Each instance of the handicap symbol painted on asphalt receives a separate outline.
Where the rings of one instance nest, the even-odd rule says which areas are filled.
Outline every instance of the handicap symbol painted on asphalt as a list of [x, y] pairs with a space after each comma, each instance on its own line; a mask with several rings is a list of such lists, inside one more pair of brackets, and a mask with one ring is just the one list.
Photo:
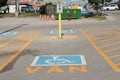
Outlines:
[[36, 56], [32, 64], [30, 65], [33, 66], [57, 66], [70, 65], [86, 65], [86, 63], [85, 59], [83, 55], [43, 55], [41, 56]]
[[[74, 33], [73, 30], [62, 30], [62, 33], [65, 34]], [[55, 34], [55, 35], [59, 33], [59, 31], [58, 30], [54, 30], [49, 33], [51, 34]]]
[[14, 35], [18, 33], [16, 32], [3, 32], [5, 33], [0, 32], [0, 35]]
[[59, 58], [59, 56], [53, 56], [52, 59], [45, 60], [45, 63], [52, 64], [62, 64], [69, 63], [73, 63], [75, 61], [68, 60], [63, 58]]

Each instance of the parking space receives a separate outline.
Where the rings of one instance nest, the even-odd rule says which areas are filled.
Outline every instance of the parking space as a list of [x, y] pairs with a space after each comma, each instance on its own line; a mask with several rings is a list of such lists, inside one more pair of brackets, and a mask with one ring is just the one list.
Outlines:
[[[21, 32], [23, 33], [18, 34], [20, 33], [16, 34], [14, 34], [14, 37], [12, 33], [9, 34], [5, 33], [4, 34], [6, 35], [0, 35], [1, 36], [0, 47], [0, 71], [1, 71], [14, 60], [19, 56], [22, 52], [35, 38], [40, 35], [41, 34], [39, 34], [35, 32], [34, 31], [31, 35], [29, 32]], [[9, 38], [13, 37], [12, 38], [12, 39]]]
[[[88, 18], [86, 19], [70, 20], [72, 21], [63, 20], [62, 25], [62, 30], [63, 30], [61, 39], [58, 38], [58, 31], [55, 31], [58, 29], [58, 25], [57, 21], [39, 21], [38, 18], [23, 18], [17, 19], [12, 18], [12, 21], [17, 21], [10, 26], [6, 24], [5, 28], [2, 29], [1, 32], [4, 31], [11, 29], [15, 26], [19, 25], [20, 24], [28, 24], [13, 30], [9, 31], [12, 33], [5, 33], [4, 35], [0, 35], [0, 76], [1, 80], [6, 80], [11, 79], [18, 80], [16, 79], [25, 80], [37, 80], [41, 79], [46, 80], [62, 80], [68, 80], [66, 79], [73, 80], [119, 80], [120, 64], [119, 65], [120, 58], [119, 60], [120, 54], [120, 36], [119, 38], [120, 33], [119, 22], [115, 22], [114, 26], [109, 20], [103, 21], [99, 21]], [[3, 22], [7, 21], [6, 17]], [[13, 33], [16, 32], [16, 34]], [[112, 26], [114, 27], [109, 27]]]
[[119, 72], [120, 72], [120, 28], [110, 28], [106, 29], [108, 28], [102, 28], [104, 29], [89, 30], [90, 31], [85, 30], [81, 30], [82, 34], [86, 37], [91, 44], [98, 52], [105, 60], [113, 69], [114, 71]]

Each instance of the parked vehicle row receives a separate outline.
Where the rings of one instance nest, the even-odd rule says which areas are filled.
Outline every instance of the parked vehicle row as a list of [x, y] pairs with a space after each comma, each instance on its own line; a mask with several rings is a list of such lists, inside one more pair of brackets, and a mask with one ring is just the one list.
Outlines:
[[31, 6], [27, 6], [25, 7], [21, 7], [21, 12], [34, 12], [35, 11], [33, 7]]
[[119, 9], [118, 5], [114, 4], [109, 4], [111, 5], [104, 6], [100, 9], [102, 10], [107, 11], [112, 11], [119, 10]]

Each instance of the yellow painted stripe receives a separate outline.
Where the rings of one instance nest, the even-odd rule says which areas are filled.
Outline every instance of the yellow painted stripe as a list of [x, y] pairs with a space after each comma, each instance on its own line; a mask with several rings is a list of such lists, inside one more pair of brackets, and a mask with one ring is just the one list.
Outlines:
[[89, 37], [93, 40], [97, 40], [98, 38], [93, 35], [92, 35]]
[[0, 54], [3, 54], [1, 51]]
[[[116, 31], [116, 28], [112, 29], [111, 27], [110, 29], [111, 31], [116, 33], [119, 34], [120, 34], [120, 32], [118, 31]], [[117, 30], [118, 30], [119, 29], [117, 29]]]
[[7, 56], [9, 55], [5, 56], [0, 56], [0, 58], [9, 58], [10, 56], [11, 55]]
[[[108, 34], [110, 32], [108, 28], [107, 30], [105, 29], [92, 29], [92, 33], [90, 34], [97, 35], [104, 34]], [[102, 31], [102, 32], [101, 33], [101, 31]], [[104, 32], [103, 33], [103, 31], [104, 31]]]
[[1, 48], [1, 50], [8, 50], [15, 49], [20, 47], [20, 45], [10, 46], [6, 45], [8, 46], [6, 47]]
[[120, 66], [120, 63], [115, 64], [118, 66]]
[[115, 37], [102, 40], [97, 41], [96, 43], [101, 43], [107, 41], [114, 39], [116, 39], [120, 38], [120, 36], [116, 37]]
[[87, 34], [84, 30], [80, 30], [82, 34], [86, 37], [91, 44], [98, 52], [105, 60], [114, 70], [114, 71], [119, 72], [120, 72], [120, 70], [118, 66], [113, 63], [107, 55], [105, 55], [105, 54], [101, 49], [100, 51], [100, 47], [99, 49], [94, 42], [92, 40]]
[[[58, 39], [58, 37], [56, 36], [48, 36], [46, 37], [41, 38], [38, 40], [49, 40]], [[69, 39], [70, 38], [74, 39], [75, 38], [80, 38], [80, 36], [76, 35], [70, 36], [72, 35], [68, 36], [62, 36], [62, 38]]]
[[108, 47], [119, 44], [120, 42], [115, 42], [113, 43], [101, 46], [99, 46], [99, 48], [103, 48]]
[[0, 45], [0, 49], [1, 48], [9, 44], [11, 42], [9, 41], [7, 42], [6, 42]]
[[111, 58], [120, 57], [120, 54], [116, 54], [116, 55], [109, 56], [109, 58]]
[[0, 62], [0, 65], [4, 63], [5, 62]]
[[120, 50], [120, 47], [116, 48], [115, 48], [108, 50], [104, 51], [105, 53], [114, 51], [119, 50]]
[[0, 40], [1, 40], [5, 38], [0, 38]]
[[11, 57], [10, 58], [10, 59], [1, 66], [0, 67], [0, 72], [2, 70], [10, 63], [19, 55], [23, 52], [24, 49], [32, 43], [34, 39], [38, 37], [40, 34], [40, 32], [38, 32], [38, 33], [34, 35], [34, 37], [26, 42], [15, 54]]
[[93, 40], [95, 41], [96, 39], [97, 43], [99, 41], [106, 40], [110, 40], [116, 38], [120, 38], [120, 36], [119, 35], [115, 35], [113, 36], [109, 36], [99, 37], [95, 37], [97, 38]]
[[80, 38], [80, 36], [76, 35], [70, 36], [72, 35], [68, 36], [63, 36], [63, 38]]
[[6, 51], [10, 53], [11, 52], [16, 52], [18, 50], [8, 50], [10, 51]]
[[[1, 48], [9, 44], [12, 40], [8, 41], [4, 43], [0, 44], [0, 48]], [[21, 35], [20, 35], [16, 38], [21, 37]], [[22, 34], [23, 35], [26, 33]]]
[[28, 33], [29, 32], [24, 32], [18, 36], [17, 35], [17, 39], [20, 39]]

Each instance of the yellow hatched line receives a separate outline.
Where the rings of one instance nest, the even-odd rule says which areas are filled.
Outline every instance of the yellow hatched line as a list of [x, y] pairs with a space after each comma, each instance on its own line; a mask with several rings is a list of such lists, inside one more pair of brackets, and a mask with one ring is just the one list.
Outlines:
[[117, 35], [113, 36], [106, 36], [98, 37], [97, 39], [97, 37], [91, 40], [98, 41], [103, 41], [98, 39], [110, 40], [109, 39], [119, 38], [120, 36], [120, 35]]
[[3, 64], [5, 62], [0, 62], [0, 64]]
[[[49, 36], [41, 38], [38, 40], [49, 40], [58, 39], [58, 36]], [[74, 35], [72, 36], [62, 36], [63, 40], [64, 39], [74, 38], [72, 39], [76, 38], [80, 38], [80, 36]]]
[[[98, 32], [101, 30], [96, 30], [98, 31], [96, 32], [93, 30], [92, 29], [93, 34], [91, 35], [103, 35], [110, 34], [112, 32], [111, 29], [104, 29], [101, 31], [105, 31], [103, 32]], [[93, 33], [93, 31], [94, 31], [94, 32]]]
[[80, 36], [74, 35], [72, 36], [63, 36], [63, 38], [80, 38]]
[[120, 65], [120, 63], [115, 64], [118, 66]]
[[[9, 44], [12, 40], [8, 41], [2, 44], [0, 44], [0, 48], [1, 48]], [[21, 35], [20, 35], [16, 38], [21, 37]], [[24, 32], [24, 34], [25, 34], [25, 33]], [[23, 35], [23, 34], [22, 33], [22, 35]]]
[[118, 57], [120, 56], [120, 54], [116, 54], [116, 55], [109, 56], [109, 58], [113, 58]]
[[0, 49], [1, 48], [9, 44], [11, 42], [9, 41], [7, 42], [6, 42], [0, 45]]
[[80, 31], [88, 40], [91, 44], [98, 52], [105, 60], [114, 70], [114, 71], [119, 72], [120, 72], [120, 68], [112, 62], [108, 56], [106, 55], [105, 54], [100, 48], [96, 46], [96, 45], [92, 40], [87, 34], [84, 30], [80, 30]]
[[[10, 46], [6, 48], [6, 47], [1, 48], [1, 50], [10, 50], [15, 48], [19, 48], [21, 46], [17, 45], [15, 46]], [[8, 46], [8, 45], [7, 44], [7, 46]]]
[[3, 40], [5, 38], [0, 38], [0, 40]]
[[28, 41], [27, 40], [32, 38], [30, 37], [34, 35], [31, 35], [34, 33], [31, 33], [27, 31], [28, 32], [23, 33], [19, 36], [16, 38], [24, 41]]
[[110, 29], [110, 30], [118, 34], [120, 34], [120, 32], [116, 31], [111, 28]]
[[7, 56], [0, 56], [0, 58], [9, 58], [10, 56], [11, 55]]
[[120, 42], [115, 42], [113, 43], [101, 46], [99, 46], [99, 48], [103, 48], [115, 45], [119, 44]]
[[97, 38], [93, 35], [92, 35], [89, 37], [93, 39], [91, 40], [97, 40]]
[[120, 50], [120, 47], [116, 48], [115, 48], [108, 50], [104, 51], [105, 53], [114, 51], [119, 50]]
[[105, 29], [101, 31], [105, 31], [106, 32], [101, 32], [99, 29], [95, 29], [94, 31], [93, 29], [91, 34], [96, 35], [102, 34], [106, 34], [110, 32], [110, 30], [108, 28], [107, 31]]
[[38, 38], [38, 37], [40, 34], [40, 32], [37, 32], [34, 36], [34, 37], [29, 40], [22, 46], [21, 47], [14, 55], [10, 57], [10, 59], [3, 64], [2, 65], [1, 67], [0, 65], [0, 71], [1, 71], [10, 63], [15, 59], [17, 59], [15, 58], [19, 56], [17, 55], [20, 55], [26, 47], [30, 45], [33, 41], [34, 39]]
[[8, 50], [10, 51], [6, 51], [10, 53], [11, 52], [16, 52], [18, 50]]
[[95, 43], [101, 43], [107, 41], [114, 39], [116, 39], [120, 38], [120, 36], [116, 37], [110, 38], [103, 40], [98, 41]]
[[1, 51], [0, 54], [3, 54]]
[[18, 36], [17, 35], [17, 39], [21, 39], [22, 37], [28, 33], [29, 32], [24, 32]]

